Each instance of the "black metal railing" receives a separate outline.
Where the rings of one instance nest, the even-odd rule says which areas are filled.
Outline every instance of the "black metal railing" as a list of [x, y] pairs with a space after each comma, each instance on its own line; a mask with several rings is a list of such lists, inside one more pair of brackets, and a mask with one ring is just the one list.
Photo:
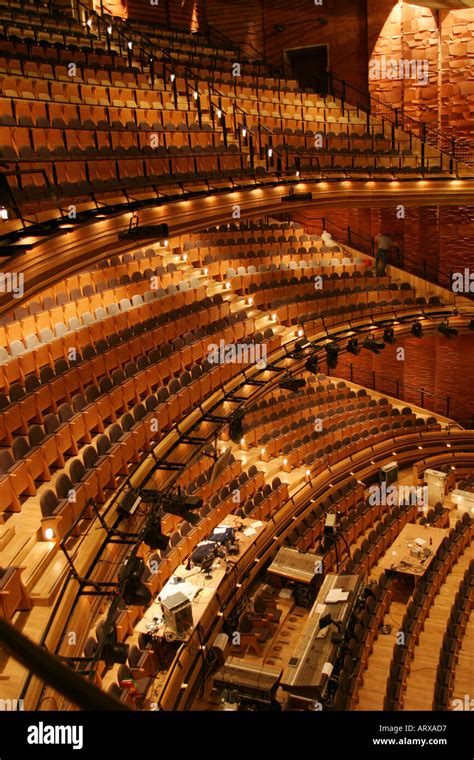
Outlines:
[[[313, 92], [339, 99], [344, 110], [346, 104], [355, 106], [367, 114], [367, 126], [369, 127], [370, 117], [374, 116], [391, 125], [394, 141], [397, 129], [404, 132], [410, 137], [410, 144], [415, 138], [422, 142], [421, 148], [422, 158], [425, 158], [425, 145], [440, 150], [440, 157], [441, 167], [453, 171], [455, 161], [459, 161], [474, 167], [474, 146], [462, 138], [457, 138], [454, 134], [442, 132], [431, 127], [424, 121], [416, 119], [408, 114], [404, 108], [395, 108], [370, 92], [337, 77], [330, 69], [324, 76], [318, 79], [309, 73], [305, 78], [305, 84], [309, 83]], [[279, 66], [269, 62], [263, 52], [257, 49], [253, 45], [246, 43], [250, 51], [257, 60], [264, 63], [269, 71], [284, 79], [291, 75], [285, 69], [284, 62]], [[238, 51], [242, 52], [247, 48], [242, 45], [235, 45]]]
[[[424, 256], [418, 259], [408, 254], [401, 244], [395, 252], [389, 254], [388, 263], [420, 278], [453, 292], [453, 278], [454, 270], [449, 272], [441, 269]], [[348, 245], [368, 255], [375, 256], [375, 238], [361, 231], [350, 225], [344, 225], [326, 217], [311, 218], [310, 223], [319, 235], [323, 229], [327, 231], [339, 242]], [[474, 294], [466, 290], [458, 294], [474, 300]]]
[[385, 373], [381, 373], [358, 366], [352, 362], [348, 363], [339, 361], [334, 374], [350, 380], [350, 381], [380, 393], [388, 395], [425, 409], [436, 414], [451, 418], [467, 429], [472, 429], [474, 425], [474, 410], [469, 409], [451, 396], [435, 393], [429, 389], [412, 385], [403, 379], [389, 377]]

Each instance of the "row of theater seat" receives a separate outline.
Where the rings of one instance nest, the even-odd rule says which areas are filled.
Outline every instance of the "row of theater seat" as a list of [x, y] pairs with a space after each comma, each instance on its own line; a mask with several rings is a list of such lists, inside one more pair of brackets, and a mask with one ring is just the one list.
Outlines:
[[[151, 270], [144, 272], [141, 279], [138, 270], [134, 279], [135, 284], [143, 284], [143, 296], [138, 292], [130, 299], [122, 298], [119, 304], [109, 303], [106, 309], [98, 305], [91, 314], [92, 303], [98, 303], [94, 296], [86, 296], [77, 289], [71, 289], [71, 297], [78, 297], [77, 306], [80, 316], [69, 316], [67, 325], [60, 321], [54, 323], [54, 334], [51, 327], [42, 327], [39, 332], [39, 337], [32, 333], [27, 333], [23, 341], [18, 337], [12, 340], [13, 335], [20, 335], [38, 324], [47, 324], [48, 314], [38, 311], [37, 301], [30, 305], [30, 310], [34, 312], [28, 319], [26, 310], [16, 315], [23, 320], [18, 324], [7, 326], [5, 338], [10, 339], [10, 351], [3, 349], [0, 359], [4, 362], [8, 361], [10, 356], [20, 356], [31, 350], [40, 348], [41, 344], [48, 343], [80, 328], [85, 325], [89, 326], [106, 319], [110, 316], [117, 317], [123, 312], [127, 312], [133, 307], [138, 309], [147, 303], [151, 304], [158, 298], [163, 298], [166, 294], [165, 289], [147, 290], [148, 280], [142, 278], [144, 274], [150, 274]], [[65, 303], [68, 296], [57, 293], [56, 302], [64, 302], [64, 307], [55, 307], [55, 301], [50, 297], [42, 304], [51, 308], [51, 320], [66, 313], [72, 314], [76, 311], [73, 303]], [[167, 293], [173, 295], [179, 290], [193, 292], [192, 288], [198, 287], [200, 281], [196, 278], [178, 281], [178, 290], [172, 282], [167, 289]], [[171, 262], [166, 268], [174, 275], [177, 267]], [[156, 278], [163, 277], [164, 267], [155, 270]], [[133, 281], [127, 282], [128, 275], [122, 275], [124, 289]], [[295, 277], [295, 283], [307, 283], [309, 278], [297, 280]], [[244, 281], [239, 277], [237, 290], [244, 285]], [[288, 281], [284, 277], [279, 284], [283, 286], [288, 285]], [[105, 290], [100, 290], [99, 295], [110, 297]], [[265, 277], [264, 273], [257, 273], [257, 280], [261, 276]], [[261, 283], [271, 285], [278, 281], [272, 280], [268, 283]], [[111, 280], [108, 284], [115, 285], [115, 281]], [[259, 283], [254, 283], [253, 292]], [[332, 277], [338, 274], [333, 271]], [[194, 291], [199, 296], [199, 291]], [[337, 295], [337, 290], [333, 293]]]
[[354, 635], [348, 643], [348, 652], [344, 657], [343, 664], [338, 677], [338, 684], [333, 700], [332, 708], [337, 711], [345, 711], [354, 709], [358, 702], [357, 692], [363, 681], [363, 674], [366, 668], [372, 642], [377, 635], [378, 629], [390, 605], [393, 593], [392, 588], [392, 581], [383, 573], [379, 579], [371, 588], [370, 596], [366, 599], [365, 606], [360, 615], [354, 630]]
[[[8, 369], [12, 359], [17, 357], [23, 361], [23, 377], [32, 372], [38, 373], [41, 367], [60, 358], [69, 358], [71, 349], [80, 351], [87, 345], [101, 339], [108, 339], [114, 334], [121, 335], [125, 329], [141, 333], [155, 326], [165, 325], [169, 321], [179, 317], [179, 309], [184, 309], [184, 316], [190, 320], [190, 329], [196, 329], [204, 324], [198, 313], [210, 308], [213, 319], [217, 319], [219, 310], [229, 312], [229, 306], [225, 306], [221, 295], [217, 294], [212, 298], [205, 296], [204, 286], [188, 291], [179, 291], [175, 289], [168, 293], [161, 288], [151, 292], [151, 297], [134, 296], [131, 301], [123, 298], [120, 304], [110, 302], [106, 308], [98, 307], [93, 314], [87, 311], [77, 314], [75, 304], [68, 304], [74, 308], [73, 316], [68, 317], [68, 327], [61, 321], [50, 326], [41, 328], [38, 335], [34, 334], [26, 335], [23, 342], [18, 338], [10, 344], [10, 351], [3, 349], [0, 361], [8, 363]], [[7, 325], [4, 335], [8, 336], [24, 326]], [[54, 318], [63, 314], [60, 306], [59, 310], [53, 309], [49, 314]], [[26, 324], [32, 325], [31, 318]], [[65, 307], [70, 312], [73, 308]], [[131, 336], [128, 331], [125, 335]]]
[[384, 706], [384, 710], [398, 710], [403, 708], [403, 695], [406, 679], [418, 640], [434, 599], [439, 592], [447, 576], [451, 570], [472, 540], [474, 533], [473, 529], [474, 523], [466, 513], [462, 521], [458, 521], [447, 537], [442, 542], [426, 574], [419, 581], [412, 598], [408, 605], [402, 624], [401, 629], [404, 634], [404, 644], [395, 644], [390, 669]]
[[[141, 161], [125, 159], [118, 170], [105, 160], [93, 161], [91, 156], [87, 161], [75, 160], [62, 170], [60, 161], [55, 162], [51, 180], [63, 195], [81, 195], [98, 192], [150, 185], [155, 187], [164, 168], [157, 158], [145, 160], [140, 168]], [[211, 157], [205, 166], [202, 158], [182, 159], [163, 159], [168, 164], [166, 170], [170, 169], [183, 180], [190, 180], [220, 171], [234, 173], [254, 171], [246, 168], [245, 156], [217, 156], [217, 165]], [[55, 94], [49, 91], [49, 79], [35, 82], [37, 88], [44, 88], [35, 96], [49, 99], [56, 96], [64, 101], [70, 98], [76, 101], [82, 97], [89, 97], [78, 90], [74, 91], [75, 84], [56, 85], [63, 89]], [[15, 190], [19, 201], [32, 200], [40, 195], [39, 188], [43, 186], [43, 174], [37, 171], [30, 176], [29, 184], [23, 184]], [[19, 83], [6, 82], [5, 94], [18, 94]], [[127, 103], [139, 105], [136, 101], [127, 100], [125, 95], [125, 102], [112, 97], [112, 101], [123, 106]], [[97, 151], [97, 146], [89, 144], [90, 151]], [[330, 163], [324, 166], [334, 166], [334, 155]], [[93, 100], [101, 99], [95, 92]], [[33, 150], [31, 146], [24, 146], [25, 150]], [[72, 88], [67, 95], [65, 87]], [[144, 174], [148, 175], [147, 182], [144, 182]], [[37, 168], [43, 169], [46, 167], [37, 164]], [[51, 150], [46, 144], [45, 151]], [[178, 103], [171, 103], [175, 108]], [[182, 161], [181, 165], [175, 161]], [[75, 145], [78, 150], [81, 146]]]
[[[206, 355], [208, 342], [204, 336], [227, 327], [237, 330], [241, 340], [246, 330], [245, 313], [229, 316], [198, 330], [196, 336], [191, 332], [184, 332], [184, 341], [179, 335], [170, 343], [163, 342], [165, 335], [162, 328], [154, 328], [149, 337], [161, 334], [160, 350], [142, 343], [146, 333], [134, 337], [130, 330], [123, 336], [124, 344], [118, 339], [107, 342], [103, 339], [97, 342], [96, 348], [89, 344], [82, 353], [78, 353], [70, 365], [64, 359], [56, 360], [54, 371], [47, 365], [41, 369], [39, 380], [34, 374], [26, 377], [25, 388], [14, 382], [10, 387], [10, 398], [3, 394], [1, 400], [3, 415], [2, 436], [9, 440], [15, 431], [22, 430], [33, 420], [42, 421], [43, 415], [57, 410], [61, 402], [73, 400], [74, 394], [90, 393], [88, 389], [96, 384], [105, 391], [114, 385], [122, 387], [122, 402], [135, 400], [136, 403], [147, 389], [192, 365], [193, 360], [201, 360]], [[173, 323], [174, 331], [187, 327], [185, 318], [183, 325]], [[258, 341], [265, 339], [262, 334], [256, 333], [253, 338]], [[159, 362], [154, 376], [152, 368], [151, 362]], [[266, 338], [270, 340], [273, 334], [270, 327], [266, 333]], [[128, 383], [129, 389], [125, 394], [124, 381]], [[252, 323], [247, 324], [250, 332]], [[116, 402], [121, 402], [118, 396]]]
[[451, 705], [451, 699], [454, 693], [456, 672], [458, 662], [459, 652], [469, 619], [471, 614], [474, 601], [474, 559], [465, 572], [451, 609], [439, 655], [433, 703], [433, 710], [440, 711], [449, 709]]
[[[135, 334], [129, 329], [120, 334], [112, 334], [108, 340], [101, 338], [93, 345], [89, 342], [82, 350], [78, 349], [70, 363], [63, 358], [55, 361], [54, 370], [47, 363], [39, 369], [39, 377], [34, 373], [25, 377], [25, 387], [16, 382], [10, 385], [10, 399], [3, 393], [1, 405], [6, 416], [10, 404], [18, 403], [21, 407], [21, 417], [24, 422], [41, 416], [45, 412], [55, 410], [62, 400], [70, 400], [74, 393], [83, 392], [89, 385], [100, 382], [100, 378], [107, 375], [121, 382], [127, 373], [129, 377], [145, 371], [151, 357], [154, 362], [161, 362], [157, 377], [152, 377], [149, 370], [145, 385], [157, 382], [158, 377], [168, 378], [192, 366], [193, 361], [202, 360], [209, 352], [209, 336], [222, 330], [228, 338], [242, 340], [251, 338], [257, 342], [272, 338], [274, 332], [268, 327], [264, 334], [259, 332], [252, 334], [253, 323], [243, 311], [230, 314], [224, 306], [223, 312], [229, 314], [194, 331], [185, 317], [169, 324], [169, 329], [152, 319], [147, 322], [142, 330]], [[153, 345], [160, 345], [159, 350]], [[42, 385], [47, 388], [42, 392]]]
[[[140, 266], [142, 262], [151, 264], [162, 258], [152, 248], [130, 260], [125, 253], [121, 259], [111, 257], [111, 274], [119, 276], [124, 284], [117, 289], [118, 279], [113, 277], [107, 282], [101, 279], [89, 281], [89, 285], [83, 284], [82, 297], [78, 286], [86, 281], [82, 275], [69, 278], [70, 286], [57, 286], [56, 291], [39, 301], [33, 301], [15, 311], [16, 321], [11, 318], [5, 321], [7, 328], [2, 336], [4, 347], [14, 341], [13, 350], [9, 352], [3, 349], [1, 361], [11, 363], [12, 354], [23, 359], [26, 365], [22, 372], [16, 372], [9, 367], [9, 381], [13, 382], [35, 370], [35, 364], [31, 362], [30, 351], [34, 348], [39, 349], [38, 342], [48, 344], [48, 352], [57, 359], [67, 355], [65, 347], [57, 353], [54, 346], [55, 336], [67, 334], [85, 324], [97, 339], [135, 325], [135, 320], [129, 321], [143, 300], [149, 304], [159, 296], [160, 304], [153, 303], [153, 313], [161, 312], [168, 306], [163, 287], [152, 291], [146, 290], [147, 279], [139, 279], [139, 270], [131, 271], [131, 276], [119, 267]], [[175, 280], [167, 286], [168, 293], [172, 295], [176, 292], [175, 281], [180, 289], [198, 286], [198, 279], [181, 280], [183, 273], [173, 262], [168, 262], [165, 269], [160, 263], [153, 271], [158, 281], [165, 283], [168, 274]], [[178, 308], [189, 301], [187, 293], [185, 298], [172, 297], [173, 305]], [[124, 297], [131, 288], [141, 291], [128, 299]], [[203, 294], [199, 290], [189, 294], [200, 300]], [[152, 276], [148, 266], [141, 273], [143, 277]], [[112, 330], [107, 327], [109, 314], [113, 319]], [[90, 341], [81, 338], [79, 348]], [[151, 314], [145, 309], [142, 322]], [[101, 266], [97, 271], [97, 277], [105, 269]], [[124, 322], [123, 310], [128, 311]], [[96, 293], [90, 293], [95, 285]], [[43, 358], [37, 366], [43, 366]], [[106, 284], [112, 287], [104, 290]], [[133, 286], [128, 280], [129, 276]], [[28, 356], [23, 355], [28, 351]]]
[[[133, 408], [133, 418], [127, 417], [143, 438], [142, 448], [148, 449], [167, 427], [192, 408], [207, 393], [232, 374], [232, 368], [225, 366], [214, 367], [204, 359], [201, 364], [195, 364], [190, 372], [184, 371], [165, 386], [158, 387], [164, 380], [158, 373], [155, 381], [150, 383], [150, 372], [154, 365], [132, 372], [128, 379], [122, 371], [111, 379], [107, 374], [103, 376], [98, 386], [91, 383], [84, 394], [78, 393], [72, 399], [72, 406], [61, 404], [59, 417], [51, 411], [44, 420], [45, 428], [36, 423], [29, 428], [28, 443], [16, 444], [11, 453], [6, 452], [2, 464], [5, 477], [1, 482], [3, 509], [20, 509], [20, 497], [26, 492], [34, 496], [34, 476], [50, 477], [50, 465], [64, 466], [66, 453], [73, 451], [77, 445], [72, 433], [78, 434], [77, 421], [78, 416], [83, 438], [85, 430], [103, 432], [105, 423], [116, 423], [118, 410], [127, 416], [129, 408]], [[61, 531], [56, 527], [55, 534], [63, 534], [84, 506], [88, 497], [103, 501], [103, 489], [115, 481], [115, 473], [124, 471], [126, 462], [120, 457], [114, 457], [114, 463], [117, 469], [113, 472], [103, 469], [109, 476], [104, 480], [99, 480], [99, 473], [87, 467], [99, 491], [84, 491], [84, 499], [75, 501], [76, 513], [64, 496], [68, 489], [42, 494], [41, 501], [43, 516], [62, 513], [66, 509], [70, 519], [61, 521]], [[24, 417], [16, 420], [7, 407], [4, 433], [11, 435], [17, 425], [20, 429], [28, 423]], [[69, 463], [69, 478], [76, 484], [78, 480], [76, 470], [81, 468], [80, 459]], [[107, 450], [107, 466], [112, 455], [106, 439], [101, 438], [102, 453]], [[167, 375], [171, 373], [168, 355], [160, 364]], [[16, 477], [18, 466], [27, 477], [20, 479]], [[15, 460], [14, 455], [22, 455], [27, 459]], [[204, 381], [206, 371], [209, 379]], [[154, 420], [159, 424], [150, 424]]]

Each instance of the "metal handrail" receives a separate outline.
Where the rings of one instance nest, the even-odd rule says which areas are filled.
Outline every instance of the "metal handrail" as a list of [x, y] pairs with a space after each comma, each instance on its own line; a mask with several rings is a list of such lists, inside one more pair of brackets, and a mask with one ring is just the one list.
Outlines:
[[[399, 250], [398, 255], [397, 268], [401, 269], [407, 272], [423, 278], [452, 292], [452, 273], [448, 273], [440, 269], [423, 257], [421, 261]], [[339, 241], [348, 245], [353, 246], [365, 253], [374, 256], [375, 252], [374, 238], [358, 230], [354, 230], [353, 226], [345, 226], [324, 217], [322, 217], [312, 222], [321, 221], [321, 228], [326, 228], [328, 232], [335, 235]], [[468, 292], [458, 294], [474, 300], [474, 293]]]
[[[329, 70], [327, 74], [327, 85], [322, 87], [318, 79], [309, 74], [310, 80], [315, 83], [315, 92], [323, 93], [326, 89], [331, 96], [340, 98], [343, 105], [347, 102], [355, 105], [369, 115], [378, 115], [388, 121], [394, 129], [399, 129], [418, 139], [424, 144], [437, 148], [443, 154], [454, 160], [458, 160], [470, 165], [474, 165], [474, 149], [464, 141], [460, 141], [428, 126], [426, 122], [414, 118], [405, 113], [403, 109], [394, 108], [369, 92], [362, 89], [346, 81], [340, 79]], [[257, 55], [268, 67], [275, 69], [274, 65], [269, 63], [263, 52], [250, 45]], [[283, 69], [278, 69], [281, 77]]]
[[393, 379], [375, 371], [356, 366], [353, 362], [348, 363], [339, 361], [338, 368], [333, 372], [337, 374], [341, 366], [348, 371], [350, 381], [371, 389], [403, 400], [434, 412], [441, 415], [439, 408], [445, 408], [443, 415], [472, 427], [474, 420], [474, 413], [467, 410], [463, 405], [453, 401], [451, 396], [438, 394], [424, 388], [420, 388], [397, 378]]

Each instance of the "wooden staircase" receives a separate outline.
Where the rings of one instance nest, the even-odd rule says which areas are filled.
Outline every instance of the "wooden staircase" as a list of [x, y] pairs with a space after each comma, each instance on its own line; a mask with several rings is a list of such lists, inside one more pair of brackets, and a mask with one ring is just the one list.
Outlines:
[[381, 624], [390, 625], [392, 629], [390, 634], [383, 635], [379, 633], [373, 644], [373, 650], [368, 659], [368, 666], [363, 675], [362, 684], [358, 691], [358, 701], [355, 710], [383, 710], [383, 705], [393, 652], [393, 648], [397, 641], [397, 634], [400, 629], [406, 606], [400, 602], [392, 601]]
[[[474, 545], [471, 544], [453, 567], [429, 611], [429, 615], [425, 622], [425, 629], [421, 632], [407, 679], [403, 710], [432, 710], [434, 692], [439, 654], [451, 609], [456, 594], [465, 572], [474, 556]], [[466, 677], [470, 676], [470, 687], [471, 693], [474, 683], [473, 658], [470, 669], [458, 665], [458, 672]], [[469, 678], [466, 678], [466, 686]], [[462, 693], [469, 693], [468, 690]]]

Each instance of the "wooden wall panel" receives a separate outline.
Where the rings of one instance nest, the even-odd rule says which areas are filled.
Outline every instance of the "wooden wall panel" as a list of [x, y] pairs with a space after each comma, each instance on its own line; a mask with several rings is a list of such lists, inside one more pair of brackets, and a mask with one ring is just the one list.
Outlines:
[[[358, 357], [344, 353], [334, 374], [349, 380], [350, 374], [347, 365], [353, 363], [353, 381], [372, 387], [372, 372], [376, 372], [377, 382], [375, 390], [395, 395], [397, 378], [405, 388], [405, 397], [408, 403], [420, 405], [422, 388], [425, 394], [425, 406], [442, 415], [448, 414], [456, 419], [466, 418], [474, 422], [474, 395], [472, 391], [474, 384], [474, 335], [464, 334], [448, 340], [440, 334], [425, 335], [422, 339], [407, 338], [393, 346], [388, 345], [378, 356], [364, 349]], [[403, 361], [397, 360], [397, 350], [401, 345], [406, 350]], [[448, 409], [445, 398], [450, 396], [450, 405]]]

